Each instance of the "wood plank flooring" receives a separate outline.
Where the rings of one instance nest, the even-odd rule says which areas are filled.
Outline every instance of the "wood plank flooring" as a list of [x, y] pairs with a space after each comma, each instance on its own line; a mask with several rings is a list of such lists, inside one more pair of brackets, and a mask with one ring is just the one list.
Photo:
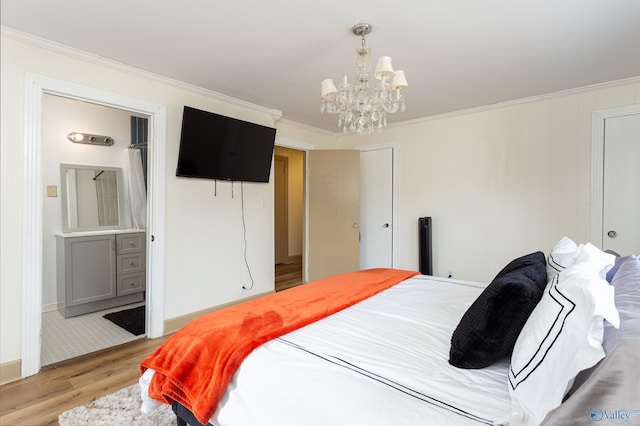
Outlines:
[[[157, 339], [142, 339], [75, 358], [45, 367], [38, 375], [0, 386], [0, 425], [12, 426], [35, 425], [58, 425], [57, 419], [60, 413], [138, 382], [139, 374], [139, 363], [169, 337], [165, 336]], [[300, 262], [276, 266], [276, 290], [280, 291], [302, 283], [302, 266]]]
[[58, 425], [57, 417], [62, 412], [135, 383], [139, 377], [139, 363], [169, 337], [168, 336], [156, 339], [140, 339], [132, 342], [68, 360], [45, 367], [39, 374], [14, 382], [0, 386], [0, 425]]
[[296, 261], [296, 262], [284, 264], [279, 264], [275, 266], [275, 290], [280, 291], [302, 284], [302, 261]]

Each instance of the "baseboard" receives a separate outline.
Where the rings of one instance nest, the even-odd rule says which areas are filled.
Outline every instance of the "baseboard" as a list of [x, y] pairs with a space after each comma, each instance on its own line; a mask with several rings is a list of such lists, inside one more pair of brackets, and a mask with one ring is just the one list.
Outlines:
[[0, 385], [19, 380], [22, 378], [21, 369], [21, 360], [17, 360], [9, 362], [0, 364]]
[[43, 306], [43, 313], [46, 313], [59, 310], [58, 309], [59, 305], [56, 301], [56, 303], [47, 304]]
[[173, 318], [168, 319], [164, 321], [164, 335], [172, 334], [194, 319], [206, 314], [213, 312], [232, 306], [251, 300], [273, 293], [273, 291], [266, 292], [255, 295], [231, 302], [220, 305], [214, 307]]

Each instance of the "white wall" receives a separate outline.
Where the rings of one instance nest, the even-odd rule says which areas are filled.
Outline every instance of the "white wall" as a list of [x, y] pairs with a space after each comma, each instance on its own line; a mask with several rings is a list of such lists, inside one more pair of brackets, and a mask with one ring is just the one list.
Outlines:
[[[60, 174], [60, 164], [72, 164], [124, 168], [124, 150], [130, 145], [130, 112], [52, 95], [45, 95], [43, 102], [43, 122], [42, 165], [44, 186], [53, 185], [57, 187], [57, 197], [48, 197], [43, 195], [43, 309], [51, 310], [56, 308], [57, 299], [56, 288], [56, 243], [55, 234], [62, 231], [62, 190]], [[110, 146], [100, 146], [72, 143], [67, 138], [67, 134], [76, 131], [114, 137], [114, 144]]]
[[[219, 181], [216, 195], [213, 181], [175, 177], [183, 106], [187, 105], [268, 126], [274, 126], [274, 117], [268, 109], [219, 96], [213, 93], [116, 65], [71, 51], [65, 54], [2, 34], [0, 50], [1, 114], [0, 144], [1, 178], [0, 229], [2, 237], [0, 243], [0, 368], [21, 358], [22, 254], [24, 190], [22, 185], [24, 165], [25, 75], [32, 73], [91, 87], [166, 106], [166, 227], [156, 235], [156, 243], [165, 246], [165, 279], [165, 319], [170, 319], [273, 289], [273, 184], [244, 183], [244, 203], [247, 228], [248, 259], [255, 282], [252, 291], [244, 292], [241, 287], [248, 284], [249, 279], [244, 260], [240, 185]], [[333, 142], [333, 137], [295, 128], [284, 124], [277, 134], [302, 143], [316, 145]]]
[[591, 111], [640, 103], [640, 83], [584, 91], [477, 111], [450, 115], [385, 129], [382, 133], [365, 138], [353, 135], [339, 137], [339, 144], [345, 147], [397, 142], [399, 159], [398, 223], [394, 225], [399, 233], [398, 268], [418, 269], [418, 248], [417, 219], [422, 216], [431, 216], [433, 223], [434, 274], [443, 276], [451, 270], [456, 278], [488, 282], [510, 259], [539, 249], [547, 254], [555, 242], [566, 235], [580, 242], [588, 242], [590, 237], [591, 185]]

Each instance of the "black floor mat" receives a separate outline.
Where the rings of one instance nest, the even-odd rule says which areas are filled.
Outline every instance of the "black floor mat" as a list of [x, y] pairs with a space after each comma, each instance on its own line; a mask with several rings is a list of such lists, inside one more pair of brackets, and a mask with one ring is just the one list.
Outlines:
[[112, 322], [136, 336], [141, 335], [145, 333], [145, 306], [138, 307], [121, 311], [105, 314], [104, 318]]

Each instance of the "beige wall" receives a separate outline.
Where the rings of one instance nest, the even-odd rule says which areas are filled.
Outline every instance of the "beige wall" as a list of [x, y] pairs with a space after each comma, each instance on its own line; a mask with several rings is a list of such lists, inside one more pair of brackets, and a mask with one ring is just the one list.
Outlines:
[[398, 148], [398, 223], [394, 224], [399, 233], [398, 268], [418, 269], [418, 248], [417, 221], [420, 216], [432, 216], [433, 222], [434, 275], [444, 275], [451, 271], [456, 278], [488, 282], [511, 258], [538, 250], [547, 253], [556, 241], [566, 235], [580, 242], [588, 242], [590, 237], [591, 181], [591, 127], [592, 111], [640, 103], [640, 78], [635, 83], [584, 91], [472, 112], [455, 114], [388, 128], [381, 133], [365, 138], [353, 135], [339, 137], [339, 146], [354, 147], [368, 144], [395, 143]]

